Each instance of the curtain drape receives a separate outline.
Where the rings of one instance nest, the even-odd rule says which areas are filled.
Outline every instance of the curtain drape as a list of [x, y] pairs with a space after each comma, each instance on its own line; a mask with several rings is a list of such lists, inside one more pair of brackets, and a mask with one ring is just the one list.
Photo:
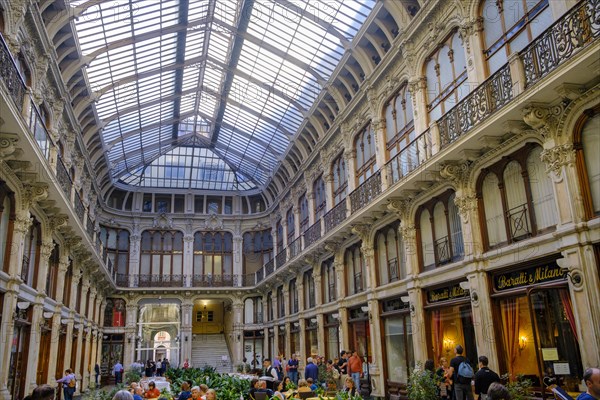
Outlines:
[[434, 344], [434, 352], [438, 361], [441, 356], [442, 356], [443, 352], [443, 340], [442, 321], [441, 310], [434, 310], [432, 314], [433, 314], [433, 322]]
[[563, 305], [564, 311], [567, 319], [571, 328], [572, 333], [578, 343], [577, 330], [570, 297], [568, 290], [562, 289], [559, 292], [560, 298]]
[[503, 301], [501, 306], [503, 325], [503, 341], [504, 341], [508, 364], [508, 371], [509, 375], [513, 375], [514, 368], [518, 352], [519, 319], [519, 315], [518, 298], [511, 298]]

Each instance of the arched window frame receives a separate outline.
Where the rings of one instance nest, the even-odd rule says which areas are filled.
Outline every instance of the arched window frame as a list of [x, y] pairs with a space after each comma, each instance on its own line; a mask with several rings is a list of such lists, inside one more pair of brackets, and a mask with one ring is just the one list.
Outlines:
[[[129, 259], [130, 237], [129, 231], [124, 229], [108, 227], [100, 225], [100, 239], [108, 256], [108, 259], [111, 261], [113, 270], [119, 275], [126, 278], [130, 274], [129, 267]], [[114, 245], [112, 240], [109, 240], [110, 235], [115, 235]]]
[[414, 114], [412, 100], [410, 92], [408, 88], [408, 84], [405, 82], [400, 87], [396, 93], [390, 98], [385, 107], [386, 129], [386, 146], [388, 159], [391, 159], [407, 146], [415, 138], [414, 129]]
[[290, 310], [290, 314], [294, 314], [298, 312], [299, 312], [298, 295], [296, 279], [297, 278], [293, 278], [289, 283], [289, 294]]
[[284, 300], [283, 285], [280, 285], [277, 289], [277, 304], [278, 310], [277, 314], [278, 318], [282, 318], [285, 317], [285, 305]]
[[258, 259], [260, 267], [273, 258], [273, 242], [270, 228], [265, 230], [248, 232], [244, 233], [243, 238], [244, 274], [249, 274], [248, 266], [254, 264]]
[[322, 296], [324, 304], [335, 301], [337, 297], [337, 290], [335, 268], [334, 258], [332, 257], [322, 262], [321, 267]]
[[326, 211], [326, 200], [325, 183], [322, 175], [313, 182], [313, 191], [315, 198], [315, 221], [317, 221], [322, 217], [323, 217]]
[[299, 200], [300, 218], [300, 233], [304, 233], [309, 226], [309, 213], [310, 215], [309, 208], [308, 200], [305, 192], [300, 198]]
[[286, 214], [287, 232], [288, 245], [294, 240], [295, 236], [295, 217], [293, 209], [293, 207], [291, 207], [287, 212]]
[[352, 245], [345, 250], [344, 258], [346, 269], [346, 275], [347, 293], [351, 295], [363, 292], [365, 289], [365, 283], [366, 279], [365, 272], [365, 260], [361, 248], [362, 242], [357, 243]]
[[345, 160], [342, 153], [335, 159], [332, 164], [333, 184], [333, 190], [334, 202], [336, 206], [338, 204], [346, 198], [347, 192], [347, 176]]
[[[530, 153], [539, 145], [535, 143], [527, 143], [524, 147], [504, 157], [492, 165], [482, 170], [478, 177], [476, 185], [479, 215], [483, 242], [485, 251], [493, 248], [500, 247], [535, 236], [555, 230], [555, 225], [543, 229], [539, 229], [536, 222], [536, 210], [533, 203], [531, 185], [529, 178], [527, 162]], [[506, 240], [492, 245], [489, 236], [483, 196], [483, 183], [488, 174], [494, 174], [498, 180], [498, 189], [501, 198], [504, 228]], [[512, 162], [517, 162], [520, 168], [521, 182], [524, 187], [517, 190], [524, 190], [526, 202], [516, 207], [509, 208], [507, 197], [506, 185], [504, 178], [506, 169]]]
[[[462, 225], [458, 232], [451, 224], [452, 217], [460, 219], [458, 215], [451, 216], [449, 212], [451, 199], [454, 197], [455, 193], [451, 188], [440, 195], [433, 198], [419, 207], [415, 217], [415, 225], [417, 229], [417, 251], [420, 265], [423, 272], [462, 259], [464, 255], [464, 246], [459, 246], [463, 243], [462, 232]], [[430, 229], [434, 256], [432, 264], [425, 265], [425, 256], [423, 252], [423, 242], [426, 238], [421, 233], [427, 229], [421, 226], [421, 216], [424, 212], [428, 212], [430, 225], [427, 230]], [[435, 210], [440, 203], [444, 211], [444, 217], [436, 216]], [[443, 229], [447, 234], [443, 237], [436, 237], [436, 231]], [[461, 238], [456, 238], [458, 233]]]
[[313, 270], [311, 269], [303, 273], [304, 302], [305, 311], [314, 308], [316, 304], [315, 291], [315, 287], [313, 275]]
[[359, 185], [365, 182], [376, 170], [376, 154], [375, 133], [371, 123], [368, 123], [356, 136], [354, 140], [354, 148], [356, 155], [356, 168], [355, 175], [356, 181]]
[[[377, 267], [377, 272], [379, 285], [383, 285], [406, 278], [406, 259], [402, 239], [398, 232], [400, 221], [396, 221], [378, 230], [375, 236], [375, 260]], [[391, 233], [393, 240], [393, 244], [389, 239]]]
[[[457, 41], [462, 42], [462, 40], [457, 40], [459, 34], [458, 29], [454, 29], [438, 46], [436, 50], [427, 58], [424, 67], [424, 74], [428, 82], [427, 93], [427, 109], [430, 121], [438, 119], [452, 108], [464, 97], [468, 94], [468, 89], [465, 85], [467, 78], [467, 73], [465, 55], [464, 49], [462, 45], [458, 48], [454, 48]], [[449, 49], [447, 54], [450, 65], [445, 67], [451, 70], [450, 82], [444, 84], [441, 79], [442, 74], [441, 72], [440, 58], [443, 54], [442, 51], [447, 48]], [[439, 107], [439, 115], [435, 115], [434, 112]], [[460, 66], [464, 63], [464, 67]]]
[[[140, 255], [140, 264], [143, 268], [147, 264], [149, 274], [139, 274], [147, 276], [155, 282], [167, 283], [172, 281], [171, 277], [176, 280], [183, 275], [183, 233], [176, 230], [147, 230], [142, 233], [142, 239]], [[150, 237], [150, 244], [149, 249], [146, 243], [145, 238]], [[182, 271], [178, 273], [173, 272]], [[164, 278], [158, 278], [159, 276]]]
[[[504, 0], [483, 0], [480, 5], [480, 13], [483, 25], [483, 34], [480, 35], [488, 76], [491, 75], [507, 62], [510, 55], [518, 52], [531, 42], [553, 22], [548, 0], [512, 0], [510, 5]], [[496, 29], [499, 24], [501, 32], [498, 38], [492, 43], [487, 43], [486, 32], [492, 30], [492, 23]], [[518, 4], [526, 11], [522, 12], [514, 7]]]
[[[594, 209], [594, 199], [590, 182], [590, 174], [587, 167], [584, 151], [583, 138], [583, 133], [587, 123], [591, 121], [593, 118], [597, 118], [600, 113], [600, 103], [593, 108], [586, 110], [579, 118], [576, 122], [574, 129], [573, 140], [573, 145], [575, 152], [577, 174], [579, 179], [580, 190], [583, 201], [585, 216], [586, 221], [600, 216], [600, 212], [596, 212]], [[595, 201], [600, 202], [600, 198]]]
[[199, 231], [194, 233], [193, 252], [194, 256], [193, 263], [193, 282], [194, 286], [205, 286], [208, 284], [220, 282], [225, 283], [232, 281], [233, 271], [233, 237], [231, 233], [223, 231], [210, 232]]
[[23, 255], [21, 267], [21, 278], [28, 286], [35, 288], [37, 283], [39, 264], [40, 250], [42, 238], [41, 237], [41, 226], [37, 219], [33, 216], [33, 221], [28, 230], [27, 235], [25, 238], [24, 243]]
[[276, 226], [277, 236], [277, 252], [279, 252], [283, 250], [284, 235], [284, 231], [282, 223], [282, 219], [278, 219]]

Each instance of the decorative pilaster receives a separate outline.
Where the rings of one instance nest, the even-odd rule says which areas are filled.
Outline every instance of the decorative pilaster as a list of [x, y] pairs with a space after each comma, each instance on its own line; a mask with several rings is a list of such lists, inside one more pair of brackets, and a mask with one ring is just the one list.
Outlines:
[[[0, 365], [6, 366], [10, 365], [11, 350], [14, 326], [14, 314], [16, 307], [20, 281], [12, 279], [7, 283], [7, 289], [4, 295], [2, 314], [2, 324], [0, 328]], [[9, 400], [11, 395], [8, 389], [8, 378], [9, 368], [0, 368], [0, 398], [3, 400]]]
[[[93, 372], [93, 366], [96, 364], [90, 364], [90, 360], [92, 348], [92, 329], [90, 325], [85, 328], [86, 336], [85, 334], [84, 351], [84, 360], [82, 368], [82, 384], [80, 390], [82, 393], [87, 391], [90, 386], [91, 376]], [[91, 370], [87, 367], [91, 365]]]
[[244, 277], [243, 276], [243, 235], [235, 235], [233, 238], [233, 275], [239, 277], [237, 282], [237, 286], [243, 286]]
[[349, 334], [348, 315], [348, 309], [345, 307], [340, 307], [338, 313], [339, 311], [339, 320], [341, 347], [342, 350], [350, 350], [350, 338]]
[[30, 337], [27, 361], [28, 359], [25, 380], [27, 387], [26, 391], [30, 393], [37, 385], [36, 381], [37, 369], [39, 361], [39, 354], [41, 338], [41, 326], [44, 322], [43, 315], [43, 311], [44, 295], [38, 295], [33, 305], [31, 324]]
[[[52, 320], [52, 325], [50, 345], [50, 356], [48, 370], [48, 384], [52, 386], [56, 386], [56, 377], [57, 373], [56, 369], [57, 365], [57, 360], [59, 356], [58, 352], [59, 340], [62, 327], [61, 322], [61, 316], [60, 307], [57, 307]], [[63, 372], [60, 370], [59, 374]]]
[[193, 307], [193, 303], [190, 301], [185, 301], [181, 306], [181, 319], [182, 323], [181, 328], [181, 339], [180, 343], [182, 344], [181, 357], [180, 363], [182, 363], [186, 358], [191, 360], [192, 354], [192, 329]]
[[[83, 378], [85, 374], [84, 368], [81, 364], [82, 357], [81, 356], [83, 349], [84, 324], [80, 322], [73, 327], [78, 330], [77, 337], [76, 352], [75, 365], [70, 367], [74, 368], [74, 372], [79, 380], [79, 382], [83, 383]], [[76, 394], [81, 394], [82, 388], [80, 384], [76, 389]]]
[[244, 355], [243, 342], [243, 329], [244, 325], [243, 321], [244, 305], [241, 300], [235, 299], [233, 303], [233, 335], [232, 339], [233, 343], [233, 364], [237, 365], [243, 362]]
[[47, 237], [42, 240], [42, 244], [40, 248], [40, 259], [38, 265], [39, 266], [38, 273], [38, 280], [36, 286], [37, 291], [41, 293], [45, 293], [46, 283], [48, 276], [49, 264], [49, 260], [53, 250], [54, 250], [55, 244], [51, 237]]
[[369, 373], [371, 377], [371, 397], [385, 397], [385, 385], [383, 373], [382, 358], [383, 350], [381, 337], [383, 337], [381, 330], [382, 323], [379, 313], [379, 305], [376, 299], [368, 300], [369, 313], [370, 335], [370, 343], [372, 351], [371, 358], [371, 362], [369, 365]]

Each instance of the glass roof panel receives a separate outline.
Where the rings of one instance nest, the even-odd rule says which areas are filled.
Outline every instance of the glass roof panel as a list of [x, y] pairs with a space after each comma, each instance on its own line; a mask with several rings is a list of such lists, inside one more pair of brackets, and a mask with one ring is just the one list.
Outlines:
[[[343, 56], [346, 42], [352, 40], [378, 0], [301, 0], [287, 1], [255, 0], [251, 9], [243, 8], [246, 0], [117, 0], [105, 1], [70, 0], [71, 7], [89, 6], [75, 22], [81, 52], [88, 60], [86, 74], [90, 87], [98, 96], [95, 107], [107, 159], [113, 180], [136, 186], [214, 190], [247, 190], [266, 185], [290, 147], [290, 140], [297, 133], [311, 108]], [[249, 18], [246, 30], [240, 32], [242, 18]]]

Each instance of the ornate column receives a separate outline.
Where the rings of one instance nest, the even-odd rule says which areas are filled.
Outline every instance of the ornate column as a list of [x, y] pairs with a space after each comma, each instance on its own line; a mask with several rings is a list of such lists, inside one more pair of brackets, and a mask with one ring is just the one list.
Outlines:
[[52, 386], [56, 386], [56, 374], [57, 360], [59, 356], [58, 353], [59, 339], [62, 326], [61, 325], [61, 311], [60, 307], [57, 307], [52, 318], [52, 326], [51, 335], [49, 357], [48, 374], [48, 384]]
[[283, 300], [284, 306], [283, 304], [284, 317], [289, 315], [290, 314], [291, 306], [289, 299], [289, 283], [284, 282], [283, 287]]
[[[184, 235], [183, 241], [184, 239], [183, 250], [183, 266], [184, 282], [184, 286], [191, 287], [193, 283], [194, 267], [193, 269], [194, 256], [193, 251], [194, 237], [192, 233]], [[235, 275], [235, 266], [236, 268], [235, 257], [236, 243], [234, 237], [234, 248], [233, 246], [234, 254], [234, 261], [233, 265], [234, 273]]]
[[91, 353], [92, 349], [91, 342], [92, 344], [92, 328], [89, 324], [85, 327], [86, 333], [86, 338], [83, 349], [84, 349], [84, 360], [82, 368], [82, 382], [80, 392], [86, 392], [90, 386], [91, 376], [93, 370], [94, 364], [90, 364]]
[[[375, 118], [370, 122], [374, 130], [374, 137], [376, 149], [376, 163], [378, 170], [382, 170], [382, 191], [386, 190], [389, 185], [387, 173], [385, 173], [385, 165], [387, 160], [386, 135], [385, 129], [386, 127], [386, 123], [385, 119]], [[372, 115], [379, 115], [380, 110], [376, 111], [371, 108]], [[377, 107], [379, 107], [379, 103], [377, 102]]]
[[362, 240], [361, 249], [365, 262], [364, 268], [362, 272], [365, 275], [363, 291], [367, 291], [376, 287], [376, 276], [374, 250], [371, 238], [370, 237], [371, 226], [369, 225], [360, 224], [352, 227], [352, 233], [356, 234]]
[[[65, 276], [69, 265], [68, 260], [68, 255], [62, 254], [59, 259], [59, 266], [57, 276], [56, 292], [56, 297], [62, 296], [64, 293]], [[59, 299], [57, 298], [55, 299], [59, 305], [63, 305], [64, 296]], [[74, 270], [73, 281], [75, 278], [75, 272]], [[75, 294], [77, 293], [72, 291], [71, 294]], [[72, 295], [72, 297], [77, 297]], [[65, 305], [68, 307], [70, 305]]]
[[339, 252], [335, 254], [334, 260], [334, 264], [336, 280], [336, 299], [340, 300], [347, 296], [347, 292], [345, 272], [344, 256], [342, 252]]
[[382, 358], [381, 355], [383, 354], [382, 341], [383, 336], [381, 329], [382, 324], [379, 312], [379, 305], [377, 299], [372, 299], [368, 301], [369, 313], [370, 335], [370, 343], [372, 351], [371, 358], [371, 362], [369, 365], [369, 373], [371, 377], [371, 397], [385, 397], [385, 384], [383, 372]]
[[408, 289], [408, 294], [410, 298], [411, 310], [411, 322], [413, 330], [413, 337], [412, 335], [414, 354], [415, 360], [426, 360], [428, 357], [427, 338], [426, 331], [426, 325], [424, 309], [424, 303], [421, 289], [417, 287], [413, 287]]
[[243, 333], [244, 323], [243, 319], [244, 307], [244, 303], [238, 299], [234, 299], [233, 304], [233, 356], [233, 364], [235, 365], [239, 364], [243, 362], [244, 355], [243, 342]]
[[138, 308], [137, 304], [133, 303], [127, 302], [126, 307], [126, 315], [125, 338], [123, 357], [122, 361], [124, 366], [128, 366], [132, 364], [135, 359], [135, 355], [136, 337], [137, 332], [136, 328], [137, 324], [137, 312]]
[[463, 46], [465, 53], [465, 58], [467, 67], [468, 81], [470, 82], [471, 90], [483, 82], [487, 77], [486, 75], [485, 60], [482, 56], [484, 50], [482, 43], [481, 37], [483, 30], [483, 17], [480, 17], [466, 22], [460, 27], [460, 35], [463, 41]]
[[[318, 341], [318, 354], [320, 355], [324, 355], [325, 353], [325, 343], [326, 339], [325, 322], [324, 313], [320, 313], [316, 315], [317, 321], [317, 337], [321, 339], [319, 340]], [[322, 304], [318, 302], [317, 302], [317, 304]]]
[[192, 328], [193, 306], [193, 302], [189, 299], [185, 299], [181, 306], [181, 323], [180, 342], [182, 347], [181, 352], [180, 366], [186, 358], [191, 360], [192, 356]]
[[52, 252], [55, 246], [55, 244], [52, 239], [51, 234], [50, 237], [44, 237], [40, 249], [40, 256], [38, 274], [38, 279], [36, 285], [37, 291], [41, 293], [45, 293], [47, 278], [48, 280], [49, 260]]
[[24, 248], [25, 237], [33, 221], [28, 210], [24, 210], [17, 213], [13, 225], [13, 230], [12, 239], [10, 245], [11, 252], [10, 250], [8, 275], [12, 277], [20, 276], [22, 264]]
[[309, 226], [311, 226], [315, 223], [316, 219], [315, 211], [316, 207], [315, 194], [312, 188], [312, 184], [309, 186], [307, 182], [307, 189], [306, 196], [308, 204], [309, 212]]
[[241, 287], [244, 284], [243, 263], [243, 237], [241, 234], [233, 236], [233, 272], [234, 278], [237, 277], [237, 284], [234, 285]]
[[291, 324], [290, 322], [286, 322], [285, 327], [285, 352], [288, 357], [288, 359], [291, 359], [292, 354], [291, 347]]
[[[92, 325], [91, 336], [91, 344], [89, 358], [89, 364], [92, 370], [89, 374], [90, 379], [87, 387], [92, 388], [96, 388], [95, 381], [95, 375], [92, 371], [94, 371], [95, 364], [100, 362], [97, 357], [98, 353], [98, 337], [99, 333], [96, 325]], [[92, 376], [94, 377], [92, 380]]]
[[326, 207], [328, 211], [333, 209], [335, 205], [335, 202], [333, 194], [333, 187], [334, 177], [331, 172], [331, 168], [327, 168], [324, 173], [323, 178], [325, 183], [326, 201]]
[[429, 128], [428, 121], [428, 114], [426, 106], [426, 98], [425, 94], [426, 86], [426, 78], [423, 76], [417, 76], [409, 81], [408, 86], [413, 104], [414, 122], [414, 129], [417, 136]]
[[[14, 313], [16, 309], [17, 299], [19, 291], [20, 279], [15, 277], [10, 279], [7, 283], [7, 289], [4, 295], [2, 314], [2, 325], [0, 329], [0, 365], [5, 366], [10, 366], [10, 361], [11, 349], [14, 327]], [[0, 371], [0, 398], [8, 400], [12, 397], [8, 389], [8, 376], [9, 368], [2, 368]]]
[[[313, 275], [315, 295], [315, 306], [319, 306], [323, 304], [323, 293], [322, 282], [321, 269], [319, 265], [317, 263], [317, 265], [313, 267]], [[325, 354], [323, 353], [318, 353], [321, 354]]]
[[303, 274], [298, 277], [297, 276], [296, 285], [298, 293], [298, 310], [300, 314], [306, 309], [305, 305], [305, 301], [304, 280], [304, 276]]
[[37, 386], [36, 377], [37, 379], [37, 369], [39, 361], [39, 353], [41, 337], [41, 326], [44, 322], [43, 315], [43, 307], [45, 296], [42, 294], [38, 294], [33, 305], [29, 345], [27, 360], [27, 367], [25, 379], [26, 385], [26, 392], [29, 393]]
[[[83, 383], [83, 379], [85, 375], [84, 366], [81, 365], [82, 358], [81, 355], [83, 350], [84, 352], [83, 345], [83, 334], [85, 329], [83, 322], [79, 322], [75, 327], [78, 331], [76, 351], [76, 356], [75, 365], [70, 368], [74, 368], [74, 372], [81, 383]], [[82, 388], [80, 384], [76, 391], [76, 392], [81, 394]]]
[[[73, 340], [74, 320], [73, 318], [75, 313], [71, 312], [66, 320], [66, 333], [65, 350], [63, 360], [63, 364], [65, 369], [68, 367], [74, 370], [74, 366], [70, 366], [71, 355], [73, 348]], [[63, 371], [55, 371], [61, 376]]]
[[76, 278], [75, 272], [73, 276], [73, 281], [78, 280], [73, 285], [75, 291], [72, 291], [71, 299], [70, 304], [70, 308], [74, 310], [76, 308], [77, 296], [76, 296], [79, 279], [82, 279], [82, 286], [80, 302], [79, 314], [85, 318], [88, 307], [87, 300], [87, 295], [90, 290], [90, 280], [89, 276], [82, 274], [80, 270], [76, 269], [74, 270], [79, 271], [77, 279]]
[[[343, 156], [345, 161], [347, 177], [348, 194], [355, 190], [357, 186], [356, 177], [355, 175], [356, 171], [356, 152], [353, 148], [352, 140], [349, 140], [347, 145], [351, 147], [345, 148]], [[350, 210], [349, 196], [347, 196], [348, 204], [348, 210]]]
[[347, 307], [340, 307], [338, 313], [339, 311], [339, 322], [340, 330], [341, 350], [350, 350], [350, 341], [348, 321], [348, 311]]
[[306, 342], [306, 321], [304, 318], [300, 318], [298, 322], [299, 322], [299, 332], [300, 338], [299, 340], [300, 344], [300, 348], [299, 353], [300, 351], [299, 364], [299, 369], [304, 377], [304, 371], [306, 364], [307, 355]]
[[[129, 262], [128, 266], [129, 270], [129, 287], [136, 287], [136, 278], [140, 273], [140, 261], [141, 239], [141, 235], [135, 228], [134, 231], [130, 236], [130, 243]], [[186, 258], [184, 255], [184, 263]], [[185, 247], [185, 241], [184, 244]]]

